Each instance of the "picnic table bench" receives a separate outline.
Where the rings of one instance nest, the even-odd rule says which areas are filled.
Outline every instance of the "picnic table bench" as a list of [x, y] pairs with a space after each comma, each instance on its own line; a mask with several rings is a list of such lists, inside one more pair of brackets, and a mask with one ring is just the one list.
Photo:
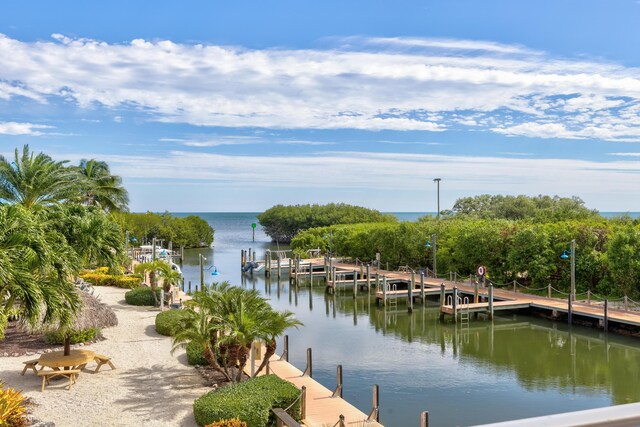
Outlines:
[[42, 377], [42, 392], [44, 392], [45, 384], [50, 384], [50, 379], [52, 379], [59, 376], [69, 378], [69, 383], [67, 387], [68, 390], [71, 390], [72, 385], [76, 383], [77, 374], [81, 373], [79, 369], [71, 369], [69, 370], [56, 370], [46, 371], [42, 370], [36, 373], [38, 376]]

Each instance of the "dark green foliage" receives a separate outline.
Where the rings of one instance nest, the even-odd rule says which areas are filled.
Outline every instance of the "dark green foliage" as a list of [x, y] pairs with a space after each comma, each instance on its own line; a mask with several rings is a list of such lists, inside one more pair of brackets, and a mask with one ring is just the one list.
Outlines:
[[270, 409], [278, 407], [286, 408], [293, 404], [288, 412], [295, 420], [300, 421], [300, 402], [296, 400], [300, 392], [294, 385], [273, 375], [268, 375], [251, 379], [235, 385], [227, 386], [202, 396], [194, 402], [194, 415], [198, 425], [203, 426], [222, 419], [239, 418], [250, 427], [262, 427], [276, 424]]
[[[139, 287], [125, 293], [125, 300], [127, 304], [139, 306], [154, 306], [155, 304], [151, 287]], [[160, 289], [156, 289], [156, 293], [158, 300], [160, 297]]]
[[[95, 340], [96, 338], [100, 336], [101, 332], [100, 328], [90, 328], [83, 330], [74, 330], [68, 331], [70, 338], [71, 344], [90, 342]], [[46, 343], [51, 344], [63, 344], [65, 339], [65, 331], [49, 331], [44, 334], [44, 339]]]
[[300, 231], [315, 227], [324, 227], [339, 224], [370, 223], [377, 222], [398, 222], [394, 215], [383, 214], [378, 211], [352, 205], [331, 203], [326, 205], [278, 205], [274, 206], [258, 216], [258, 220], [264, 229], [266, 234], [271, 237], [273, 241], [284, 242], [290, 242]]
[[[380, 252], [383, 268], [388, 262], [391, 269], [405, 264], [415, 268], [433, 268], [433, 248], [424, 248], [433, 233], [437, 235], [437, 260], [439, 277], [448, 277], [449, 272], [457, 272], [459, 277], [473, 275], [480, 264], [488, 267], [489, 279], [496, 284], [506, 284], [516, 280], [521, 284], [541, 289], [549, 284], [567, 293], [570, 289], [570, 259], [559, 258], [564, 250], [569, 250], [571, 240], [576, 239], [576, 289], [578, 294], [591, 290], [602, 295], [621, 296], [625, 293], [632, 298], [640, 296], [640, 221], [598, 218], [543, 222], [524, 220], [516, 221], [501, 219], [479, 219], [464, 215], [437, 220], [428, 216], [417, 222], [339, 225], [331, 227], [334, 254], [367, 260], [374, 260], [376, 252]], [[298, 252], [317, 247], [328, 249], [322, 244], [328, 228], [320, 227], [301, 232], [291, 242], [292, 248]]]
[[583, 201], [577, 197], [567, 198], [544, 196], [540, 195], [533, 197], [521, 195], [515, 196], [491, 195], [485, 194], [480, 196], [461, 198], [456, 201], [450, 214], [463, 215], [486, 219], [507, 219], [511, 220], [534, 219], [541, 221], [555, 221], [594, 218], [598, 216], [598, 212], [585, 207]]
[[183, 310], [175, 309], [170, 310], [166, 311], [160, 313], [156, 316], [155, 323], [156, 330], [159, 334], [167, 336], [173, 336], [179, 331], [182, 326], [182, 323], [187, 313]]
[[116, 215], [116, 220], [120, 223], [123, 230], [129, 230], [131, 237], [135, 237], [140, 244], [145, 240], [150, 241], [154, 237], [162, 239], [166, 242], [173, 242], [173, 247], [178, 248], [182, 246], [186, 248], [207, 247], [211, 245], [214, 239], [214, 229], [203, 219], [197, 216], [192, 215], [184, 217], [175, 217], [167, 212], [160, 214], [148, 212], [146, 213], [120, 213]]
[[190, 341], [186, 346], [186, 352], [188, 363], [191, 365], [201, 365], [206, 366], [210, 364], [203, 355], [203, 351], [204, 351], [203, 347], [199, 342], [195, 341]]

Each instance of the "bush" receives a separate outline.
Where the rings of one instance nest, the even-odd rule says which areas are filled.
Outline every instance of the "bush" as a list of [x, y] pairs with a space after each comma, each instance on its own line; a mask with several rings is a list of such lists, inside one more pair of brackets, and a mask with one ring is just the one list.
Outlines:
[[92, 271], [82, 271], [79, 275], [79, 277], [92, 284], [98, 286], [113, 286], [121, 288], [130, 289], [138, 287], [143, 281], [141, 277], [136, 275], [129, 276], [119, 275], [112, 275], [107, 273], [107, 267], [102, 267]]
[[[101, 330], [98, 328], [91, 328], [83, 330], [72, 330], [68, 331], [70, 336], [70, 340], [72, 344], [84, 342], [90, 342], [95, 340], [101, 334]], [[59, 331], [49, 331], [45, 332], [44, 337], [45, 342], [49, 344], [63, 344], [65, 339], [66, 332], [58, 330]]]
[[[152, 293], [152, 289], [148, 287], [141, 286], [133, 289], [125, 293], [125, 300], [127, 304], [139, 306], [154, 306], [155, 304], [154, 299]], [[160, 293], [161, 289], [157, 287], [156, 294], [158, 301], [160, 298]]]
[[232, 419], [226, 419], [222, 420], [209, 424], [204, 427], [247, 427], [247, 423], [246, 423], [238, 418], [234, 418]]
[[277, 407], [285, 408], [292, 405], [289, 411], [290, 415], [299, 422], [301, 418], [299, 397], [300, 391], [292, 384], [273, 375], [259, 377], [234, 385], [230, 385], [204, 395], [197, 399], [194, 403], [194, 415], [198, 425], [203, 426], [219, 421], [231, 418], [238, 418], [246, 423], [248, 427], [260, 427], [276, 424], [271, 409]]
[[156, 316], [155, 323], [156, 330], [159, 334], [167, 336], [174, 336], [182, 326], [182, 322], [188, 312], [184, 310], [178, 310], [174, 309], [166, 311], [160, 313]]
[[15, 427], [22, 427], [27, 425], [26, 414], [26, 409], [24, 404], [26, 397], [12, 388], [4, 388], [5, 384], [0, 381], [0, 426]]
[[203, 356], [203, 350], [204, 352], [203, 346], [193, 340], [186, 345], [186, 351], [188, 363], [191, 365], [201, 365], [205, 366], [209, 364], [208, 360]]

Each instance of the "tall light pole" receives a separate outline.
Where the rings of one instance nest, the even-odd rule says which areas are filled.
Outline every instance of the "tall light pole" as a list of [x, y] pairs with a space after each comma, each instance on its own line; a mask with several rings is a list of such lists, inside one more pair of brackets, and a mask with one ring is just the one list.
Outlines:
[[571, 240], [570, 254], [569, 255], [565, 249], [561, 257], [561, 258], [565, 259], [570, 257], [571, 261], [571, 288], [570, 293], [572, 301], [575, 301], [576, 297], [575, 271], [575, 239]]
[[204, 268], [203, 261], [206, 261], [206, 258], [201, 254], [199, 254], [200, 277], [200, 289], [201, 291], [204, 287]]
[[437, 218], [439, 221], [440, 217], [440, 203], [439, 190], [439, 186], [441, 179], [442, 178], [436, 178], [432, 180], [437, 183]]

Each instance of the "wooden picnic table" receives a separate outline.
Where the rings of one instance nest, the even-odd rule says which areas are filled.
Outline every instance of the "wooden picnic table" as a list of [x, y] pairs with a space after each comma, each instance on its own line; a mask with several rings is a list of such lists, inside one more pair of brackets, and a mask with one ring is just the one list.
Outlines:
[[44, 367], [49, 367], [55, 370], [59, 370], [60, 368], [77, 369], [82, 367], [95, 359], [96, 355], [94, 351], [83, 349], [78, 349], [74, 350], [71, 350], [69, 355], [65, 356], [63, 351], [59, 351], [42, 354], [38, 360], [38, 364]]

